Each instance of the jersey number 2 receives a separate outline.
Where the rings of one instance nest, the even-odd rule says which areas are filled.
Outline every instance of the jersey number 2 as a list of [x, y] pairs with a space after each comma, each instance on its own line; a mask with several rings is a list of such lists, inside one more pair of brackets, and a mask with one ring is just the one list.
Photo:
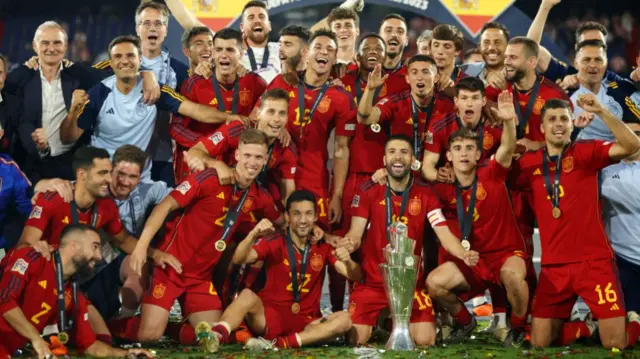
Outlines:
[[51, 306], [44, 302], [42, 302], [41, 305], [42, 310], [31, 317], [31, 321], [36, 324], [38, 324], [40, 323], [40, 319], [39, 318], [46, 314], [51, 310]]

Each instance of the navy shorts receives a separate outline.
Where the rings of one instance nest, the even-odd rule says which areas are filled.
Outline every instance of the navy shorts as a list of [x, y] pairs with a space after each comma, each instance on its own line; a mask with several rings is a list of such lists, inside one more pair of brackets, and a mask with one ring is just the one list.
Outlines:
[[616, 256], [616, 260], [619, 273], [619, 279], [621, 283], [622, 290], [627, 311], [631, 311], [640, 312], [640, 286], [637, 284], [640, 283], [640, 265], [636, 264], [624, 259], [620, 256]]
[[117, 315], [121, 306], [119, 295], [119, 291], [123, 284], [120, 278], [120, 269], [126, 254], [121, 254], [105, 267], [94, 277], [81, 285], [81, 289], [87, 296], [91, 303], [98, 311], [105, 321]]

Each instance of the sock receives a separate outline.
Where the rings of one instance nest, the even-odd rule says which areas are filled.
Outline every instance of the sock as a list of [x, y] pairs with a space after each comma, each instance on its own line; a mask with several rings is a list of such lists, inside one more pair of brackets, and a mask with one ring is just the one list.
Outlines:
[[487, 303], [486, 297], [484, 295], [480, 295], [482, 296], [479, 296], [472, 298], [472, 304], [474, 308], [482, 305]]
[[299, 336], [295, 333], [291, 334], [284, 337], [278, 337], [277, 339], [276, 346], [281, 349], [298, 348], [301, 346]]
[[520, 317], [516, 315], [512, 312], [510, 319], [511, 329], [523, 330], [527, 322], [527, 315]]
[[230, 332], [228, 323], [224, 322], [218, 322], [212, 329], [215, 333], [219, 334], [221, 343], [225, 344], [229, 343], [229, 340]]
[[96, 339], [102, 342], [111, 346], [113, 345], [113, 337], [109, 334], [96, 334]]
[[116, 319], [109, 322], [108, 326], [111, 333], [116, 337], [129, 340], [136, 342], [138, 341], [138, 334], [140, 323], [141, 322], [140, 317], [132, 317], [126, 318]]
[[[503, 312], [496, 312], [494, 311], [494, 316], [498, 318], [498, 327], [507, 327], [506, 312], [502, 311]], [[526, 321], [526, 315], [525, 317], [525, 323]], [[493, 309], [495, 310], [496, 308]]]
[[193, 345], [197, 344], [197, 341], [194, 328], [188, 323], [184, 322], [178, 323], [168, 323], [166, 333], [170, 338], [178, 342], [183, 345]]
[[453, 314], [453, 317], [459, 326], [466, 326], [470, 324], [472, 321], [472, 317], [471, 315], [464, 305], [461, 305], [461, 308], [457, 313]]
[[568, 345], [574, 342], [580, 338], [585, 338], [591, 336], [591, 332], [587, 326], [583, 321], [576, 321], [572, 322], [565, 322], [562, 328], [560, 337], [554, 342], [554, 345], [562, 345], [560, 346]]
[[626, 324], [626, 331], [628, 335], [628, 347], [630, 348], [634, 346], [638, 340], [640, 336], [640, 324], [636, 322], [633, 321]]

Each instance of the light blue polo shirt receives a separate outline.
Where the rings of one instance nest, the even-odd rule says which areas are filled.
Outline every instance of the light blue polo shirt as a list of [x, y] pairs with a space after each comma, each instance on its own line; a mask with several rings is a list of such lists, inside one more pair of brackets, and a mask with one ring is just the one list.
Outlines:
[[[139, 76], [135, 87], [126, 95], [120, 92], [116, 86], [116, 79], [115, 75], [102, 81], [88, 91], [89, 101], [81, 111], [78, 120], [78, 127], [91, 134], [91, 145], [106, 149], [112, 157], [116, 149], [125, 144], [130, 144], [149, 152], [149, 145], [154, 129], [158, 112], [160, 110], [177, 113], [184, 98], [166, 86], [162, 86], [160, 99], [153, 105], [147, 105], [143, 103], [142, 81]], [[150, 162], [143, 171], [142, 178], [146, 181], [150, 176]]]
[[640, 266], [640, 161], [629, 162], [624, 161], [604, 168], [601, 172], [601, 193], [603, 204], [603, 217], [607, 234], [611, 241], [615, 253], [626, 260]]
[[118, 207], [121, 221], [125, 228], [136, 237], [140, 236], [144, 227], [147, 217], [155, 206], [161, 202], [172, 190], [164, 181], [150, 181], [148, 182], [141, 182], [133, 189], [128, 198], [121, 200], [113, 198]]

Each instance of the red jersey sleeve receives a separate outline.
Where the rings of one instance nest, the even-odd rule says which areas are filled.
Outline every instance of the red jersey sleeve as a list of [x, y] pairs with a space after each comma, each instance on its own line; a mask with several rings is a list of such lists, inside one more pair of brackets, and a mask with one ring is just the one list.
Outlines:
[[614, 143], [596, 140], [580, 140], [575, 142], [575, 148], [574, 155], [578, 166], [592, 169], [598, 171], [616, 162], [609, 155], [609, 150]]
[[447, 222], [442, 210], [442, 205], [437, 194], [433, 190], [428, 184], [428, 187], [426, 191], [427, 218], [432, 228], [439, 226], [446, 226]]
[[353, 137], [355, 134], [357, 119], [356, 117], [357, 113], [356, 105], [352, 95], [342, 88], [338, 88], [337, 96], [335, 98], [337, 109], [337, 116], [335, 126], [336, 126], [335, 131], [336, 136], [340, 136]]
[[270, 255], [273, 246], [276, 240], [280, 236], [276, 233], [260, 238], [254, 245], [253, 248], [256, 252], [258, 257], [256, 261], [269, 261]]
[[362, 184], [354, 196], [350, 207], [351, 215], [355, 217], [359, 217], [369, 219], [371, 206], [374, 200], [373, 198], [375, 191], [374, 189], [376, 185], [372, 180], [368, 180]]
[[277, 208], [275, 203], [272, 197], [265, 188], [258, 188], [259, 196], [258, 200], [257, 209], [261, 210], [263, 216], [273, 222], [280, 218], [281, 215]]
[[30, 248], [26, 248], [13, 253], [13, 257], [9, 262], [7, 266], [0, 282], [0, 316], [14, 308], [18, 307], [18, 299], [22, 294], [29, 280], [41, 273], [44, 262], [40, 254]]
[[380, 110], [380, 117], [378, 123], [382, 124], [388, 121], [390, 122], [392, 120], [395, 106], [395, 103], [389, 97], [385, 97], [378, 102], [375, 106]]
[[267, 88], [267, 84], [261, 76], [257, 75], [256, 74], [254, 81], [252, 82], [254, 86], [252, 93], [253, 95], [252, 104], [257, 104], [259, 101], [262, 95], [266, 90]]
[[239, 137], [245, 130], [243, 123], [239, 121], [234, 121], [230, 123], [223, 125], [215, 132], [210, 136], [201, 136], [199, 142], [203, 144], [205, 147], [209, 156], [216, 158], [216, 157], [225, 155], [229, 151], [238, 147], [238, 143]]
[[502, 90], [495, 88], [491, 86], [486, 86], [485, 89], [485, 96], [488, 98], [486, 99], [493, 102], [497, 102], [498, 96], [502, 91]]
[[444, 124], [445, 119], [446, 115], [442, 115], [435, 118], [430, 123], [427, 132], [425, 136], [424, 144], [424, 150], [441, 155], [442, 149], [446, 147], [448, 140], [445, 135], [446, 129], [446, 125], [442, 128], [441, 128]]
[[334, 252], [330, 245], [325, 242], [323, 245], [328, 247], [326, 251], [327, 253], [327, 260], [329, 264], [330, 265], [334, 267], [335, 267], [336, 262], [338, 262], [338, 260], [335, 256], [333, 252]]
[[172, 139], [179, 145], [186, 148], [191, 148], [198, 142], [199, 134], [189, 129], [188, 125], [191, 120], [178, 114], [172, 114], [169, 126], [169, 132]]
[[61, 209], [57, 206], [63, 203], [56, 192], [49, 192], [40, 196], [33, 207], [25, 226], [31, 226], [40, 230], [44, 233], [56, 211]]
[[83, 352], [96, 342], [97, 338], [95, 333], [90, 324], [88, 317], [88, 304], [84, 294], [78, 292], [78, 302], [76, 305], [79, 307], [75, 310], [74, 327], [74, 337], [75, 345]]
[[181, 208], [184, 208], [200, 197], [205, 193], [204, 188], [211, 183], [217, 183], [217, 172], [212, 169], [205, 169], [204, 171], [190, 175], [168, 195], [174, 198]]
[[102, 226], [107, 234], [114, 236], [123, 231], [124, 228], [121, 221], [117, 205], [111, 199], [106, 201], [102, 201], [106, 220], [107, 222]]
[[289, 146], [283, 150], [282, 159], [278, 166], [278, 170], [280, 174], [282, 179], [294, 180], [295, 178], [296, 167], [298, 159], [297, 152], [297, 148], [294, 142], [290, 142]]
[[485, 166], [489, 177], [499, 182], [506, 182], [509, 173], [509, 169], [503, 167], [495, 158], [494, 154], [490, 159], [479, 166]]

